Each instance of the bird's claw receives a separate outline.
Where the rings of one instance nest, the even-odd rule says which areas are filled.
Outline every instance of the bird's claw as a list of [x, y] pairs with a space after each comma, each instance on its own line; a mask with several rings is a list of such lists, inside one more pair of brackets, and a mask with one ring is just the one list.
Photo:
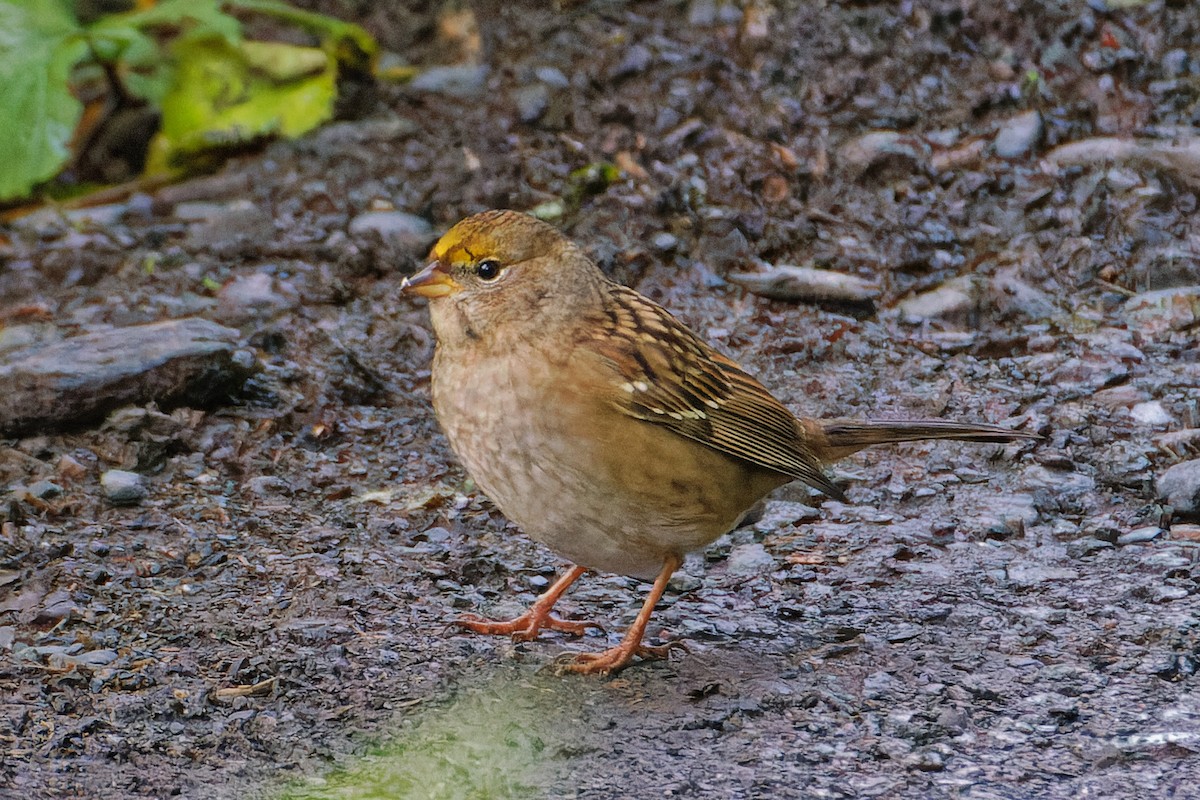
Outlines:
[[534, 640], [542, 629], [562, 632], [579, 636], [584, 635], [589, 628], [596, 628], [604, 632], [604, 627], [593, 621], [566, 620], [547, 613], [537, 613], [533, 611], [529, 611], [511, 620], [501, 621], [488, 620], [473, 614], [465, 615], [454, 621], [456, 625], [476, 633], [492, 635], [510, 635], [514, 641], [522, 642]]
[[571, 674], [597, 675], [608, 676], [632, 664], [636, 658], [645, 661], [668, 659], [673, 650], [689, 651], [686, 643], [681, 640], [675, 640], [661, 645], [638, 645], [631, 647], [622, 644], [598, 653], [565, 654], [551, 665], [551, 669], [555, 675]]

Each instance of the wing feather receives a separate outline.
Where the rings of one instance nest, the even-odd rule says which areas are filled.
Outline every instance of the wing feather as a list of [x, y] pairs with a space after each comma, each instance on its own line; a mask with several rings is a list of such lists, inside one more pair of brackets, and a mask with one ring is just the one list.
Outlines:
[[620, 378], [613, 394], [618, 409], [629, 416], [661, 425], [681, 435], [748, 462], [803, 481], [833, 497], [843, 499], [842, 492], [830, 481], [792, 413], [733, 361], [714, 350], [662, 308], [629, 289], [615, 285], [603, 332], [593, 336], [587, 344], [613, 367]]

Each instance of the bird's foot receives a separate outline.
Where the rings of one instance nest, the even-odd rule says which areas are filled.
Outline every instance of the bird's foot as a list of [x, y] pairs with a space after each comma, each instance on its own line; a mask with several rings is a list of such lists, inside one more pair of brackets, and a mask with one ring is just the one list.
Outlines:
[[590, 628], [605, 629], [596, 622], [566, 620], [550, 614], [548, 609], [540, 609], [535, 606], [514, 619], [503, 621], [492, 621], [473, 615], [467, 615], [455, 620], [455, 624], [476, 633], [492, 635], [510, 635], [514, 641], [522, 642], [534, 639], [542, 629], [553, 630], [581, 636]]
[[554, 674], [610, 675], [630, 665], [637, 659], [648, 661], [666, 659], [674, 649], [687, 651], [687, 645], [683, 641], [678, 640], [655, 646], [625, 643], [598, 653], [582, 653], [568, 656], [553, 666]]

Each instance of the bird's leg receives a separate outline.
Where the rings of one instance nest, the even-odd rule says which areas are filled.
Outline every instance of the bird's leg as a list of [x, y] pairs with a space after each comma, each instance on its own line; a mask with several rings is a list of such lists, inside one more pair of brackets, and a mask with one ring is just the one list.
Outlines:
[[679, 556], [669, 555], [638, 615], [619, 645], [599, 653], [584, 653], [575, 655], [572, 660], [558, 667], [557, 671], [561, 673], [592, 674], [608, 675], [627, 666], [637, 657], [645, 659], [665, 659], [672, 649], [685, 647], [678, 641], [659, 646], [647, 646], [641, 644], [650, 618], [656, 605], [661, 598], [672, 575], [683, 561]]
[[594, 622], [565, 620], [551, 615], [552, 608], [571, 585], [587, 572], [586, 567], [574, 566], [560, 577], [543, 593], [535, 601], [525, 613], [513, 619], [505, 621], [489, 621], [473, 615], [467, 615], [455, 621], [456, 624], [477, 633], [503, 635], [511, 635], [515, 641], [529, 641], [536, 637], [540, 630], [546, 629], [581, 635], [590, 627], [604, 629]]

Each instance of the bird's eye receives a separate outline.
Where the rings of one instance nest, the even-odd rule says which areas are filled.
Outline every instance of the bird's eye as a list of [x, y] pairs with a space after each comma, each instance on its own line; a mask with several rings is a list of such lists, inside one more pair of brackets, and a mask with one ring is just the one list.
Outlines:
[[496, 260], [488, 259], [478, 263], [475, 270], [479, 278], [485, 281], [492, 281], [499, 277], [501, 270], [501, 266]]

